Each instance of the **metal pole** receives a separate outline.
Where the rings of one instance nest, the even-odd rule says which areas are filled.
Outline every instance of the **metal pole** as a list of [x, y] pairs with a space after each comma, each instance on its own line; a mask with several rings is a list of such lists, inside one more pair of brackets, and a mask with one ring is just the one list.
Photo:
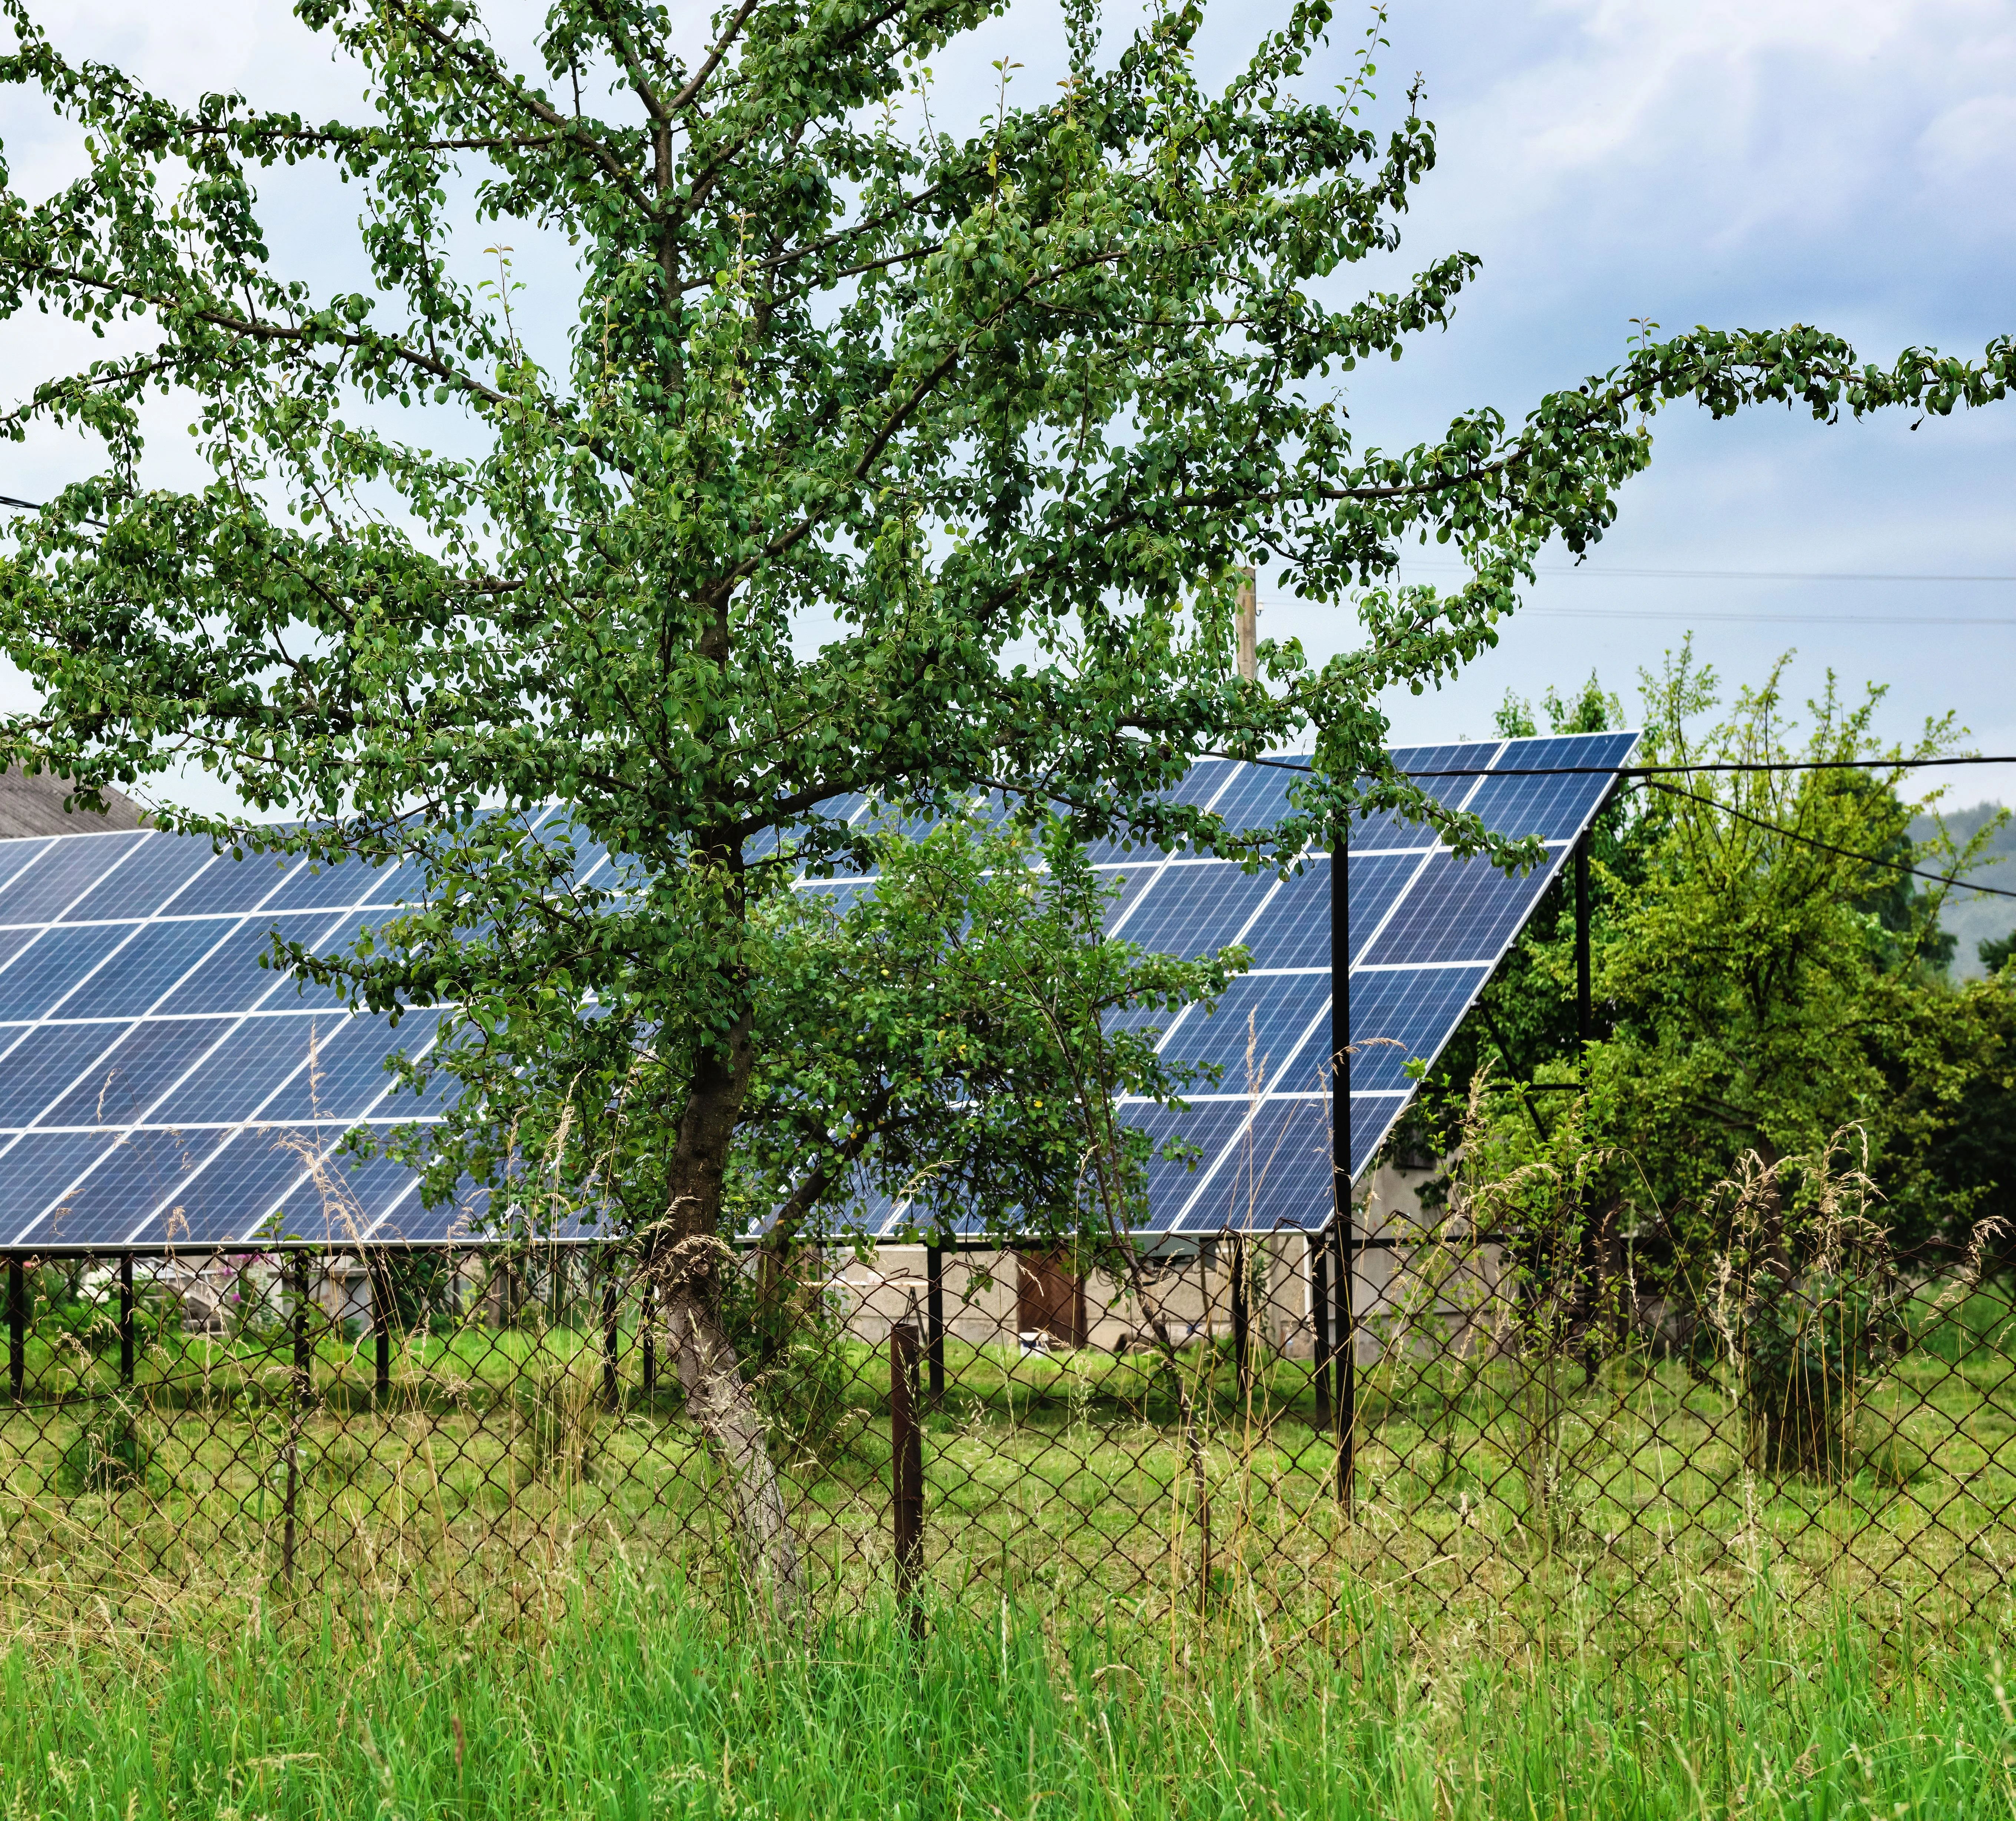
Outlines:
[[296, 1558], [296, 1531], [299, 1484], [299, 1441], [310, 1385], [310, 1353], [307, 1322], [309, 1293], [309, 1268], [306, 1254], [297, 1254], [293, 1269], [293, 1307], [292, 1313], [293, 1369], [291, 1380], [292, 1407], [286, 1453], [286, 1477], [283, 1501], [284, 1517], [280, 1574], [283, 1582], [291, 1586]]
[[1330, 1327], [1329, 1253], [1327, 1235], [1321, 1235], [1309, 1241], [1308, 1256], [1314, 1332], [1314, 1386], [1316, 1404], [1316, 1426], [1319, 1430], [1328, 1430], [1330, 1420]]
[[25, 1347], [27, 1319], [27, 1291], [23, 1264], [20, 1260], [9, 1261], [9, 1375], [11, 1397], [17, 1403], [23, 1399], [25, 1386]]
[[906, 1624], [913, 1635], [921, 1635], [922, 1621], [917, 1603], [917, 1587], [922, 1556], [923, 1485], [921, 1433], [916, 1417], [919, 1336], [914, 1324], [894, 1325], [890, 1335], [892, 1505], [896, 1595]]
[[1237, 664], [1238, 676], [1247, 681], [1257, 681], [1257, 613], [1256, 572], [1251, 566], [1238, 568], [1235, 596]]
[[1585, 1065], [1587, 1046], [1593, 1037], [1589, 925], [1589, 835], [1586, 830], [1575, 848], [1575, 948], [1577, 979], [1576, 1033], [1577, 1041], [1576, 1059], [1579, 1070]]
[[119, 1280], [119, 1329], [121, 1385], [131, 1386], [135, 1377], [134, 1284], [134, 1257], [131, 1252], [121, 1254]]
[[295, 1306], [293, 1327], [293, 1368], [304, 1390], [311, 1365], [311, 1340], [307, 1322], [311, 1293], [311, 1274], [309, 1260], [304, 1253], [296, 1256], [293, 1271]]
[[1331, 884], [1332, 1007], [1331, 1015], [1334, 1220], [1337, 1279], [1337, 1392], [1335, 1407], [1337, 1495], [1348, 1517], [1351, 1511], [1355, 1473], [1355, 1335], [1352, 1259], [1353, 1177], [1351, 1128], [1348, 874], [1348, 822], [1341, 822], [1333, 832]]
[[642, 1354], [642, 1386], [643, 1397], [648, 1400], [655, 1394], [657, 1373], [654, 1330], [655, 1316], [655, 1284], [646, 1284], [643, 1294], [642, 1320], [643, 1326]]
[[603, 1379], [605, 1405], [612, 1412], [618, 1407], [620, 1392], [618, 1372], [618, 1296], [617, 1283], [613, 1274], [605, 1276], [602, 1301], [603, 1354]]
[[374, 1398], [381, 1404], [389, 1397], [391, 1372], [391, 1294], [390, 1273], [382, 1253], [365, 1254], [367, 1279], [372, 1298], [372, 1316], [375, 1345]]
[[934, 1244], [927, 1248], [926, 1338], [925, 1350], [927, 1372], [927, 1408], [935, 1411], [943, 1407], [945, 1376], [945, 1336], [943, 1307], [943, 1248]]
[[1250, 1350], [1249, 1262], [1245, 1235], [1236, 1235], [1233, 1241], [1231, 1310], [1237, 1396], [1242, 1405], [1247, 1396], [1250, 1372]]

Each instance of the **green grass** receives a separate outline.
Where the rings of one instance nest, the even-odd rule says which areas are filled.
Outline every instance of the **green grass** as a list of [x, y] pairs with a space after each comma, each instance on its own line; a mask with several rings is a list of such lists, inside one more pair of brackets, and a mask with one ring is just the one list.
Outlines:
[[1139, 1629], [1122, 1614], [945, 1612], [918, 1645], [881, 1613], [828, 1628], [808, 1648], [736, 1636], [666, 1582], [621, 1575], [568, 1588], [542, 1627], [374, 1624], [351, 1606], [262, 1614], [247, 1630], [130, 1650], [108, 1634], [75, 1653], [16, 1653], [0, 1664], [0, 1814], [124, 1821], [175, 1817], [432, 1817], [901, 1816], [903, 1821], [1046, 1816], [1463, 1817], [1978, 1816], [2016, 1812], [2016, 1726], [1992, 1641], [1917, 1652], [1840, 1620], [1788, 1657], [1774, 1610], [1760, 1606], [1705, 1634], [1702, 1649], [1645, 1673], [1575, 1656], [1550, 1662], [1471, 1640], [1429, 1655], [1407, 1647], [1366, 1601], [1366, 1622], [1334, 1658], [1310, 1640], [1276, 1658], [1260, 1631]]
[[[1333, 1495], [1334, 1441], [1318, 1428], [1309, 1364], [1263, 1355], [1244, 1399], [1224, 1344], [1186, 1349], [1183, 1367], [1203, 1429], [1193, 1451], [1180, 1430], [1170, 1377], [1140, 1354], [1041, 1356], [949, 1340], [945, 1404], [924, 1417], [925, 1577], [938, 1596], [985, 1612], [999, 1599], [1123, 1602], [1141, 1623], [1215, 1604], [1263, 1612], [1286, 1628], [1323, 1621], [1341, 1574], [1368, 1585], [1424, 1639], [1481, 1625], [1586, 1636], [1615, 1655], [1656, 1634], [1676, 1648], [1691, 1602], [1731, 1610], [1766, 1575], [1797, 1604], [1852, 1599], [1872, 1624], [1955, 1632], [1996, 1599], [2016, 1548], [2016, 1347], [2006, 1291], [1928, 1313], [1919, 1345], [1864, 1390], [1849, 1470], [1830, 1478], [1757, 1471], [1737, 1389], [1643, 1348], [1597, 1365], [1557, 1360], [1556, 1430], [1537, 1444], [1528, 1416], [1534, 1368], [1518, 1358], [1389, 1349], [1359, 1371], [1356, 1509], [1346, 1524]], [[127, 1625], [171, 1633], [211, 1607], [248, 1616], [293, 1567], [293, 1588], [468, 1612], [505, 1583], [529, 1606], [581, 1552], [676, 1565], [721, 1599], [738, 1572], [720, 1480], [667, 1376], [646, 1398], [635, 1329], [620, 1334], [617, 1408], [606, 1405], [600, 1332], [591, 1325], [396, 1336], [385, 1397], [376, 1397], [369, 1344], [326, 1333], [311, 1354], [312, 1395], [298, 1405], [287, 1331], [161, 1336], [141, 1350], [133, 1386], [118, 1386], [117, 1357], [41, 1331], [30, 1337], [25, 1401], [0, 1410], [0, 1634], [66, 1637], [108, 1607]], [[834, 1617], [884, 1598], [890, 1585], [888, 1364], [882, 1350], [840, 1339], [788, 1395], [765, 1388], [777, 1417], [771, 1441], [820, 1614]]]

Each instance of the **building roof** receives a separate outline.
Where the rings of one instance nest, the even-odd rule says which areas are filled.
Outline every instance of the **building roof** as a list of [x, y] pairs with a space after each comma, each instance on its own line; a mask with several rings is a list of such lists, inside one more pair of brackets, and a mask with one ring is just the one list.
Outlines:
[[65, 809], [65, 799], [70, 788], [67, 781], [47, 771], [30, 777], [16, 764], [0, 773], [0, 838], [85, 833], [139, 828], [148, 825], [145, 813], [131, 800], [113, 790], [104, 792], [110, 813]]

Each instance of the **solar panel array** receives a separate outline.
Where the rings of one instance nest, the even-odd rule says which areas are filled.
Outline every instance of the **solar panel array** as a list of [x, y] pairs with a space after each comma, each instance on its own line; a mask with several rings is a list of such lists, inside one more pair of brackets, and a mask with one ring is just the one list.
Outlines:
[[[1150, 1165], [1149, 1231], [1162, 1235], [1320, 1228], [1333, 1215], [1329, 1044], [1331, 976], [1330, 853], [1313, 849], [1291, 878], [1247, 874], [1232, 861], [1161, 852], [1128, 856], [1109, 848], [1093, 857], [1118, 885], [1108, 930], [1151, 950], [1193, 956], [1239, 942], [1251, 950], [1253, 964], [1211, 1013], [1189, 1006], [1164, 1026], [1158, 1048], [1173, 1059], [1218, 1064], [1224, 1073], [1215, 1086], [1188, 1095], [1186, 1110], [1134, 1103], [1125, 1113], [1161, 1146], [1172, 1136], [1197, 1147], [1197, 1158]], [[1377, 1156], [1415, 1089], [1407, 1065], [1437, 1058], [1599, 810], [1637, 738], [1622, 732], [1400, 748], [1394, 761], [1445, 805], [1477, 813], [1496, 832], [1545, 842], [1546, 864], [1523, 876], [1508, 876], [1483, 860], [1458, 860], [1424, 827], [1384, 814], [1361, 819], [1351, 834], [1348, 853], [1351, 1156], [1354, 1179]], [[1281, 766], [1211, 760], [1195, 766], [1177, 794], [1240, 831], [1271, 827], [1282, 818], [1295, 773]], [[893, 1231], [912, 1210], [884, 1201], [870, 1206], [869, 1231]]]
[[441, 1015], [424, 1008], [390, 1021], [345, 1011], [332, 993], [261, 965], [274, 932], [332, 953], [394, 914], [402, 885], [399, 871], [214, 853], [203, 838], [144, 831], [0, 841], [0, 1247], [104, 1249], [246, 1242], [273, 1236], [387, 1242], [445, 1238], [470, 1210], [422, 1208], [413, 1172], [383, 1158], [355, 1169], [335, 1148], [348, 1130], [437, 1120], [441, 1105], [399, 1090], [383, 1065], [395, 1049], [420, 1055], [432, 1042]]
[[[441, 1015], [422, 1009], [401, 1021], [347, 1013], [329, 992], [260, 965], [274, 929], [322, 953], [341, 950], [399, 903], [400, 872], [214, 854], [203, 838], [143, 831], [0, 841], [0, 1248], [138, 1248], [242, 1243], [278, 1236], [380, 1243], [440, 1241], [465, 1231], [481, 1203], [423, 1209], [412, 1172], [385, 1158], [354, 1169], [336, 1148], [348, 1130], [438, 1120], [441, 1105], [397, 1089], [385, 1060], [430, 1047]], [[1150, 1188], [1156, 1231], [1319, 1226], [1330, 1213], [1330, 1142], [1325, 1079], [1330, 986], [1328, 855], [1316, 851], [1285, 881], [1183, 853], [1094, 855], [1121, 885], [1110, 928], [1147, 947], [1191, 954], [1242, 941], [1255, 963], [1209, 1016], [1193, 1006], [1172, 1019], [1159, 1040], [1172, 1057], [1224, 1063], [1227, 1079], [1180, 1112], [1147, 1105], [1127, 1111], [1158, 1138], [1179, 1133], [1204, 1153], [1194, 1170], [1158, 1163]], [[1405, 750], [1395, 756], [1406, 770], [1489, 768], [1431, 788], [1505, 833], [1543, 837], [1549, 865], [1521, 879], [1453, 858], [1421, 828], [1379, 817], [1353, 832], [1350, 864], [1353, 1166], [1362, 1169], [1390, 1130], [1411, 1091], [1403, 1062], [1438, 1055], [1603, 799], [1608, 775], [1520, 776], [1549, 766], [1622, 765], [1634, 739], [1618, 734]], [[1284, 812], [1291, 770], [1207, 760], [1177, 792], [1241, 829], [1269, 826]], [[869, 880], [805, 881], [801, 889], [852, 896]], [[905, 1210], [884, 1204], [869, 1218], [887, 1228]]]

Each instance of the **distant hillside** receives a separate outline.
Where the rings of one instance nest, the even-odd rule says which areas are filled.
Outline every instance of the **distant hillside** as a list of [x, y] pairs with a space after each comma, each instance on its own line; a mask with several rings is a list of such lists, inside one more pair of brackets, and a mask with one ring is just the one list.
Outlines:
[[[1981, 940], [2001, 937], [2016, 928], [2016, 898], [1972, 897], [1957, 887], [1949, 895], [1942, 916], [1942, 925], [1958, 939], [1953, 971], [1958, 977], [1977, 977], [1982, 972], [1976, 950]], [[2016, 820], [1999, 831], [1969, 877], [2006, 891], [2016, 889]], [[1957, 844], [1964, 844], [1999, 811], [2000, 806], [1985, 802], [1968, 809], [1949, 812], [1944, 820]], [[1921, 817], [1911, 825], [1913, 837], [1921, 841], [1930, 838], [1935, 831], [1928, 818]]]

